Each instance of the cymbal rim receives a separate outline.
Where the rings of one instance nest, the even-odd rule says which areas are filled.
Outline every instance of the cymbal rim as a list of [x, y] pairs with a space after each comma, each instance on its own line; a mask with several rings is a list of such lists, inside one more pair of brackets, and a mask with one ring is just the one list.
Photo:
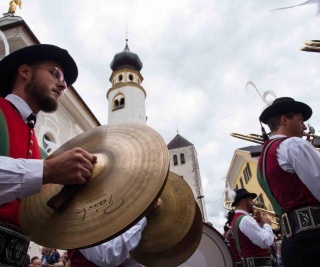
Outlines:
[[193, 193], [187, 182], [180, 176], [170, 170], [168, 179], [160, 197], [163, 206], [160, 212], [149, 216], [147, 225], [144, 230], [140, 241], [137, 250], [149, 253], [154, 253], [167, 250], [182, 240], [189, 231], [192, 226], [196, 210]]
[[[113, 238], [128, 229], [144, 216], [149, 207], [160, 195], [165, 185], [169, 169], [169, 157], [167, 148], [161, 136], [148, 126], [137, 124], [126, 123], [122, 124], [101, 126], [89, 132], [80, 135], [72, 139], [51, 155], [53, 157], [78, 146], [92, 153], [99, 153], [106, 154], [109, 168], [83, 186], [69, 204], [65, 211], [61, 214], [55, 212], [46, 205], [47, 200], [60, 191], [62, 185], [43, 185], [40, 193], [21, 200], [20, 209], [20, 220], [22, 228], [30, 239], [43, 246], [65, 249], [82, 248], [102, 243]], [[99, 192], [91, 192], [85, 191], [92, 186]], [[106, 188], [100, 192], [100, 188]]]
[[130, 255], [138, 262], [143, 266], [158, 267], [164, 267], [162, 266], [171, 267], [175, 267], [185, 262], [191, 257], [198, 247], [201, 241], [203, 229], [203, 223], [202, 218], [201, 211], [195, 201], [196, 213], [192, 225], [190, 229], [184, 238], [179, 242], [167, 250], [155, 253], [150, 253], [139, 251], [137, 248], [130, 252]]

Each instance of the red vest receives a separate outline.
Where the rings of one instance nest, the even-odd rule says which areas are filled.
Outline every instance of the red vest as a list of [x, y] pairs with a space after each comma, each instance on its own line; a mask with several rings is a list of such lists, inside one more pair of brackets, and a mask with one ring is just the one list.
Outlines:
[[235, 263], [237, 262], [241, 262], [241, 258], [238, 252], [233, 235], [231, 231], [231, 229], [228, 230], [228, 231], [224, 233], [224, 236], [227, 241], [228, 241], [231, 254]]
[[[281, 138], [274, 142], [269, 149], [266, 156], [266, 171], [267, 181], [272, 194], [284, 211], [289, 211], [306, 206], [315, 205], [320, 205], [320, 204], [313, 196], [309, 190], [299, 178], [295, 173], [290, 173], [283, 170], [279, 165], [276, 153], [278, 147], [280, 143], [287, 138]], [[263, 155], [265, 150], [267, 146], [272, 140], [268, 140], [264, 144], [261, 155]], [[262, 157], [260, 157], [258, 164], [259, 169], [262, 174]]]
[[[241, 232], [240, 228], [239, 227], [238, 234], [239, 242], [241, 250], [241, 257], [245, 258], [249, 257], [253, 257], [270, 256], [270, 253], [268, 249], [263, 249], [253, 243], [252, 242], [248, 237]], [[240, 212], [238, 213], [239, 212], [235, 213], [231, 224], [231, 229], [232, 233], [235, 233], [234, 229], [236, 220], [239, 216], [245, 214]], [[234, 234], [234, 238], [238, 238], [235, 236]], [[246, 215], [249, 216], [251, 215]]]
[[[85, 258], [81, 253], [79, 250], [68, 250], [67, 253], [70, 260], [72, 264], [72, 267], [99, 267], [93, 263]], [[122, 264], [117, 267], [124, 267], [124, 264]]]
[[80, 251], [76, 250], [67, 250], [68, 258], [69, 258], [71, 262], [73, 267], [97, 267], [97, 265], [96, 265], [90, 261], [89, 261], [82, 255]]
[[[0, 113], [1, 111], [6, 121], [6, 125], [1, 125], [2, 128], [6, 126], [7, 130], [8, 143], [9, 149], [9, 155], [1, 155], [4, 156], [8, 156], [14, 158], [19, 158], [42, 159], [34, 131], [34, 130], [29, 128], [17, 112], [12, 106], [6, 99], [0, 98]], [[0, 220], [20, 227], [18, 213], [19, 200], [17, 199], [11, 202], [0, 205]], [[2, 140], [6, 137], [0, 135], [0, 140]], [[0, 144], [2, 147], [6, 144]]]

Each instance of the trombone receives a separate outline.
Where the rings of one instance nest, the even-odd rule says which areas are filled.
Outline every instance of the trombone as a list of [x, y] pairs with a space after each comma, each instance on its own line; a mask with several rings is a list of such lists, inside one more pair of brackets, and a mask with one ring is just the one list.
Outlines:
[[[248, 141], [260, 144], [264, 144], [264, 141], [262, 136], [260, 135], [251, 133], [247, 135], [242, 134], [238, 133], [231, 133], [230, 135], [237, 138]], [[305, 136], [305, 140], [309, 142], [319, 151], [320, 151], [320, 147], [319, 149], [320, 143], [320, 135], [317, 135], [309, 133], [304, 132], [303, 135], [304, 138]], [[318, 138], [319, 142], [315, 143], [315, 139], [316, 141]]]
[[[271, 222], [279, 226], [279, 218], [277, 214], [273, 211], [266, 209], [265, 205], [261, 202], [257, 201], [254, 201], [253, 211], [259, 211], [263, 213], [261, 214], [265, 214], [268, 215], [273, 218], [276, 219], [276, 222], [272, 221]], [[224, 208], [231, 211], [235, 209], [232, 206], [232, 201], [225, 201], [224, 204]]]
[[263, 144], [264, 142], [263, 138], [261, 138], [263, 137], [257, 134], [253, 134], [245, 135], [237, 133], [231, 133], [230, 135], [237, 138], [244, 140], [249, 141], [260, 144]]

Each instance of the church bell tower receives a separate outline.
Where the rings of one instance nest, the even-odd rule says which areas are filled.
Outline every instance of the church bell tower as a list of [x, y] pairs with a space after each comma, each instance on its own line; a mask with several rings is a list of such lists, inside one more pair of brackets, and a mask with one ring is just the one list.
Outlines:
[[145, 105], [146, 93], [144, 89], [141, 85], [143, 78], [140, 72], [143, 66], [141, 61], [137, 54], [131, 52], [128, 46], [128, 41], [126, 38], [126, 44], [125, 49], [121, 52], [116, 54], [113, 59], [110, 66], [113, 71], [109, 80], [111, 83], [111, 87], [107, 93], [107, 97], [109, 105], [108, 116], [108, 124], [128, 122], [139, 123], [146, 124], [146, 112]]

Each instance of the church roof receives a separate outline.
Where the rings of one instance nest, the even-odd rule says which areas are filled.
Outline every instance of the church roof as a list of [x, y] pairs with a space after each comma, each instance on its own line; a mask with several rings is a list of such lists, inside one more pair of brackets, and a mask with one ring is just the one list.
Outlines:
[[116, 71], [116, 70], [124, 68], [128, 68], [139, 71], [142, 69], [143, 65], [140, 59], [136, 53], [131, 52], [129, 48], [127, 42], [125, 48], [122, 52], [116, 54], [110, 65], [112, 71]]
[[172, 149], [183, 147], [189, 146], [193, 146], [194, 145], [180, 135], [178, 133], [169, 143], [167, 146], [169, 150]]

